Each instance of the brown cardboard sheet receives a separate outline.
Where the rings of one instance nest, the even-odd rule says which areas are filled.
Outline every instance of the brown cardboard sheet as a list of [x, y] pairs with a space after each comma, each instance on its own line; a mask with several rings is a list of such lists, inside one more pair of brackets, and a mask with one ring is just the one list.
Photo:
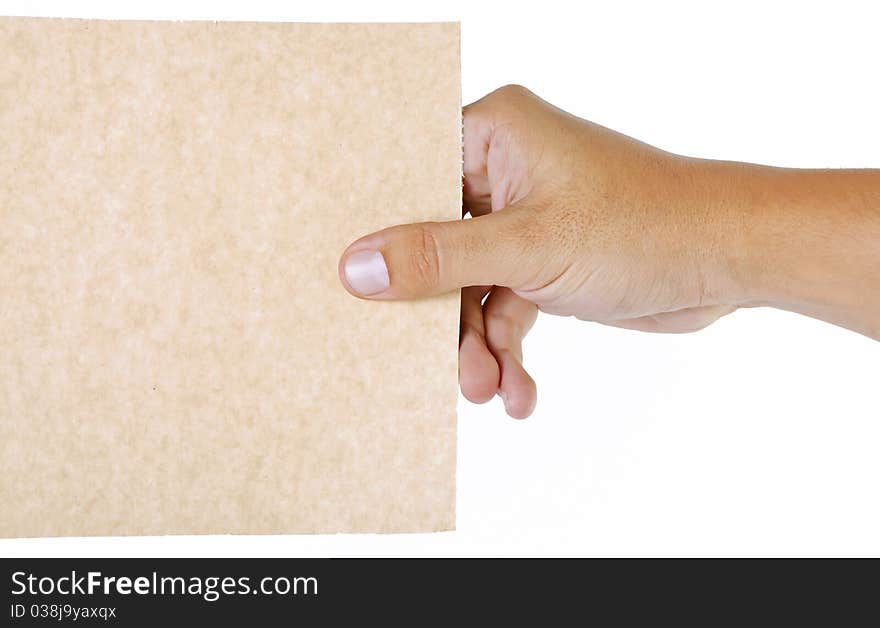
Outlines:
[[458, 24], [317, 24], [99, 21], [4, 18], [0, 20], [0, 537], [233, 533], [403, 532], [445, 530], [454, 527], [458, 294], [414, 303], [365, 303], [346, 294], [337, 277], [337, 260], [347, 244], [360, 235], [395, 223], [459, 218], [461, 203], [459, 33]]

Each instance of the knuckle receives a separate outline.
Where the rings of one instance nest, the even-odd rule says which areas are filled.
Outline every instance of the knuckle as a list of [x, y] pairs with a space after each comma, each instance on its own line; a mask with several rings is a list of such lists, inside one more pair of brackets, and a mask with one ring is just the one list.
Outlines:
[[414, 280], [426, 288], [430, 289], [435, 287], [439, 284], [440, 276], [440, 254], [437, 239], [432, 229], [428, 226], [420, 226], [413, 228], [410, 238], [410, 269]]
[[513, 113], [536, 101], [537, 97], [524, 86], [516, 84], [507, 84], [496, 89], [470, 105], [466, 106], [463, 111], [465, 125], [484, 122], [487, 117], [491, 119], [500, 112]]
[[495, 309], [491, 309], [483, 314], [487, 319], [486, 324], [487, 328], [498, 334], [502, 338], [506, 338], [520, 331], [520, 326], [517, 320], [509, 314]]
[[526, 99], [532, 96], [532, 92], [525, 87], [519, 84], [507, 84], [495, 90], [495, 95], [506, 100], [515, 101]]

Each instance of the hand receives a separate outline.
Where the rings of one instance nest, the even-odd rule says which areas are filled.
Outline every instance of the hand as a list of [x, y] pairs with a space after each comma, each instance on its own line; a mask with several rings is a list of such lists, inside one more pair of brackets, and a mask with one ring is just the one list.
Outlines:
[[674, 157], [556, 109], [521, 87], [504, 87], [464, 109], [464, 203], [473, 220], [394, 227], [358, 240], [343, 254], [340, 275], [345, 286], [357, 296], [379, 299], [416, 298], [462, 288], [460, 355], [460, 381], [463, 394], [471, 401], [483, 403], [499, 393], [511, 417], [527, 417], [536, 403], [536, 386], [522, 366], [521, 341], [536, 319], [537, 310], [646, 331], [690, 331], [702, 328], [734, 308], [718, 300], [714, 238], [707, 213], [679, 196], [690, 176], [686, 166]]
[[771, 303], [837, 322], [834, 315], [797, 307], [794, 299], [775, 302], [790, 276], [772, 277], [764, 267], [770, 261], [752, 253], [767, 243], [781, 250], [789, 226], [799, 222], [772, 202], [773, 214], [759, 200], [793, 184], [788, 171], [749, 165], [691, 159], [667, 153], [559, 110], [520, 87], [508, 85], [464, 109], [464, 209], [473, 220], [396, 226], [364, 237], [351, 244], [340, 259], [340, 279], [355, 296], [378, 300], [413, 299], [462, 288], [460, 351], [460, 386], [465, 397], [478, 404], [500, 395], [511, 417], [528, 417], [536, 403], [536, 386], [523, 367], [521, 343], [540, 311], [632, 329], [656, 332], [688, 332], [703, 328], [740, 306]]

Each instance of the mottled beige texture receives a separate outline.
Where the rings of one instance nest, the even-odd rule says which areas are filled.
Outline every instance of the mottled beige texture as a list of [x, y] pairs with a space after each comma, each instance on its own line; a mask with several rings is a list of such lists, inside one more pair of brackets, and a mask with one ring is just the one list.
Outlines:
[[349, 241], [395, 222], [458, 219], [461, 205], [459, 29], [457, 24], [336, 25], [318, 24], [126, 22], [0, 18], [0, 536], [432, 531], [454, 527], [458, 296], [401, 304], [361, 302], [346, 293], [337, 279], [337, 259]]

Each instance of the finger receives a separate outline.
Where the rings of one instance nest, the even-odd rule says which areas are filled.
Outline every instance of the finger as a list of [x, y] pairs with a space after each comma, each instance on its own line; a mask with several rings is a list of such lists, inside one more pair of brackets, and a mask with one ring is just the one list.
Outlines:
[[523, 206], [513, 205], [502, 211], [467, 220], [412, 224], [392, 227], [364, 237], [355, 242], [344, 252], [339, 264], [339, 277], [346, 289], [356, 296], [372, 299], [391, 300], [420, 298], [444, 293], [467, 286], [484, 285], [502, 285], [517, 287], [529, 280], [530, 269], [541, 268], [538, 250], [526, 244], [539, 236], [532, 232], [538, 228], [528, 220], [533, 213]]
[[500, 367], [500, 383], [499, 394], [504, 402], [506, 411], [511, 417], [520, 419], [528, 417], [534, 409], [537, 399], [537, 392], [535, 382], [524, 369], [522, 362], [522, 341], [537, 319], [537, 307], [532, 303], [518, 296], [511, 289], [497, 287], [492, 290], [483, 308], [483, 315], [488, 347]]
[[492, 129], [491, 120], [488, 116], [479, 114], [478, 105], [471, 104], [463, 109], [463, 210], [475, 217], [491, 212], [491, 189], [488, 173], [488, 158]]
[[461, 305], [461, 322], [459, 360], [459, 377], [462, 394], [470, 401], [476, 403], [484, 403], [492, 399], [499, 389], [500, 373], [498, 364], [486, 345], [482, 305], [483, 298], [488, 292], [491, 286], [468, 287], [462, 290]]
[[531, 127], [528, 112], [533, 111], [537, 103], [547, 105], [524, 87], [513, 85], [508, 85], [494, 91], [463, 109], [463, 209], [475, 217], [499, 210], [515, 203], [526, 197], [532, 187], [533, 172], [528, 154], [523, 145], [527, 138], [525, 131]]

